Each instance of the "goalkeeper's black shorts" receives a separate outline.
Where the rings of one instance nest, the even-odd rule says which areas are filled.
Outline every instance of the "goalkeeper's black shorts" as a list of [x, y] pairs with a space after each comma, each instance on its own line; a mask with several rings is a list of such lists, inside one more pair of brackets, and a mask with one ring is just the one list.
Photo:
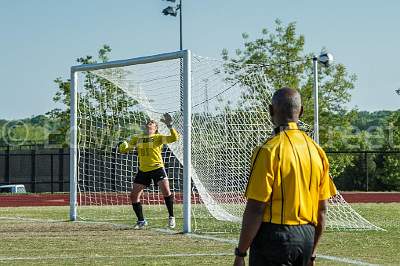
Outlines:
[[256, 236], [251, 245], [250, 249], [249, 266], [282, 265], [307, 265], [310, 259], [314, 242], [315, 229], [314, 225], [309, 224], [303, 225], [284, 225], [268, 223], [262, 223], [262, 224]]
[[152, 179], [154, 183], [155, 184], [159, 183], [158, 182], [167, 178], [167, 175], [164, 167], [162, 167], [151, 171], [145, 172], [138, 170], [138, 174], [137, 172], [134, 182], [135, 183], [145, 185], [146, 187], [150, 186]]

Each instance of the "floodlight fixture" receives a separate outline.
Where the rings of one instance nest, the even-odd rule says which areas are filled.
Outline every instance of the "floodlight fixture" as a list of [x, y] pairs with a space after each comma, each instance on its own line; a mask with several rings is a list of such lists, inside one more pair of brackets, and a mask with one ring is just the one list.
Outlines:
[[172, 7], [173, 6], [170, 6], [166, 7], [166, 8], [162, 10], [162, 13], [167, 16], [168, 15], [170, 15], [176, 17], [177, 15], [177, 10]]
[[[166, 16], [170, 15], [174, 17], [176, 17], [179, 9], [179, 22], [180, 28], [179, 26], [180, 46], [180, 50], [182, 50], [183, 49], [182, 38], [182, 0], [179, 0], [179, 5], [178, 3], [175, 7], [173, 6], [169, 6], [162, 10], [162, 14]], [[176, 0], [166, 0], [167, 2], [171, 2], [175, 3]]]
[[327, 67], [329, 67], [333, 61], [333, 55], [329, 53], [321, 53], [318, 58], [318, 62], [324, 66]]

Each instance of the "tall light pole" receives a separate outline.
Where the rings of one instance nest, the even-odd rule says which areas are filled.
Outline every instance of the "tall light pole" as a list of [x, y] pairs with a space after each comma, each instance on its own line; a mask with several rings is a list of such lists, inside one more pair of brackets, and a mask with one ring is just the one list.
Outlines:
[[318, 76], [318, 64], [319, 62], [322, 66], [327, 67], [332, 63], [333, 59], [333, 58], [332, 54], [328, 53], [323, 53], [318, 56], [319, 57], [315, 56], [313, 58], [313, 64], [314, 86], [313, 90], [314, 102], [314, 141], [318, 143], [319, 143], [319, 112], [318, 93], [319, 89]]
[[[169, 6], [162, 10], [162, 13], [166, 16], [170, 15], [176, 17], [177, 15], [178, 10], [179, 10], [179, 14], [180, 30], [180, 50], [184, 49], [183, 48], [182, 31], [182, 0], [179, 0], [179, 4], [174, 7], [175, 6]], [[175, 3], [176, 0], [166, 0], [166, 1]]]
[[[181, 52], [183, 50], [182, 31], [182, 0], [179, 0], [179, 4], [178, 4], [175, 6], [169, 6], [165, 8], [162, 10], [162, 14], [166, 16], [170, 15], [176, 17], [177, 15], [178, 10], [179, 10], [180, 24], [180, 48]], [[183, 85], [183, 78], [182, 74], [183, 70], [183, 62], [184, 61], [180, 60], [180, 74], [181, 72], [180, 78], [181, 78], [180, 83], [181, 89]], [[183, 90], [181, 90], [180, 95], [181, 110], [184, 110], [182, 109], [183, 103]], [[175, 0], [167, 0], [165, 1], [174, 3], [177, 1]]]

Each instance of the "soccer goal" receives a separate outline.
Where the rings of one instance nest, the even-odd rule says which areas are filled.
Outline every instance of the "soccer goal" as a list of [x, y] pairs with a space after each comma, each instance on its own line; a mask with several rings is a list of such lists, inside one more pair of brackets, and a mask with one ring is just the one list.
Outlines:
[[[70, 220], [121, 221], [133, 224], [136, 220], [130, 205], [129, 193], [138, 167], [138, 162], [136, 153], [121, 154], [116, 150], [117, 143], [142, 132], [142, 127], [148, 119], [157, 119], [161, 133], [168, 134], [168, 130], [160, 120], [162, 114], [168, 112], [173, 118], [173, 126], [182, 135], [179, 141], [165, 146], [162, 152], [174, 199], [177, 224], [185, 232], [195, 231], [213, 233], [238, 232], [245, 203], [243, 196], [250, 170], [250, 160], [253, 149], [271, 135], [273, 126], [266, 108], [270, 102], [273, 90], [270, 86], [263, 67], [256, 65], [238, 65], [191, 54], [189, 50], [97, 64], [75, 66], [71, 68], [71, 107]], [[330, 200], [328, 215], [328, 227], [335, 229], [378, 229], [359, 215], [339, 195]], [[144, 207], [144, 214], [152, 227], [163, 227], [167, 213], [163, 203], [163, 198], [157, 186], [152, 185], [143, 192], [141, 201]], [[303, 125], [305, 131], [310, 129]]]

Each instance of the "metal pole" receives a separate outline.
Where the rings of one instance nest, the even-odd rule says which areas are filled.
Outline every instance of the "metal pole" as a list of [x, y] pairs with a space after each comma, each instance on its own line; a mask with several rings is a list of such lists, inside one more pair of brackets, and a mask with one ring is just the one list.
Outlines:
[[183, 48], [182, 37], [182, 0], [180, 0], [179, 10], [180, 12], [180, 50], [184, 49]]
[[50, 159], [51, 163], [49, 164], [51, 164], [50, 169], [51, 167], [51, 194], [55, 193], [54, 192], [54, 177], [53, 173], [54, 167], [53, 158], [53, 154], [50, 154]]
[[313, 64], [314, 84], [313, 92], [314, 100], [314, 141], [319, 144], [319, 124], [318, 97], [318, 59], [315, 55], [313, 58]]
[[209, 101], [208, 96], [208, 79], [205, 79], [203, 80], [205, 84], [204, 86], [205, 90], [205, 113], [208, 114], [209, 114], [209, 103], [208, 99]]
[[70, 221], [77, 221], [77, 81], [78, 77], [76, 71], [71, 70], [70, 93], [71, 98], [70, 119], [70, 180]]
[[7, 145], [5, 160], [5, 184], [10, 184], [10, 144]]
[[[72, 72], [85, 71], [90, 71], [111, 68], [123, 67], [125, 66], [151, 63], [160, 61], [164, 61], [177, 59], [177, 57], [181, 57], [184, 53], [182, 51], [173, 52], [169, 53], [155, 55], [136, 58], [131, 58], [131, 59], [111, 61], [103, 63], [90, 64], [86, 64], [74, 66], [71, 67]], [[71, 81], [72, 83], [72, 78]]]
[[62, 148], [60, 148], [58, 152], [58, 181], [59, 187], [58, 191], [60, 192], [64, 192], [64, 149]]
[[184, 75], [183, 98], [183, 139], [184, 161], [184, 168], [183, 172], [184, 176], [183, 183], [183, 213], [184, 217], [183, 226], [183, 233], [191, 233], [191, 52], [187, 50], [183, 58]]
[[31, 151], [31, 191], [32, 193], [36, 193], [37, 192], [36, 183], [36, 151], [37, 150], [33, 149]]
[[365, 161], [366, 178], [366, 190], [368, 193], [369, 189], [369, 180], [368, 165], [368, 155], [365, 151], [364, 155]]

